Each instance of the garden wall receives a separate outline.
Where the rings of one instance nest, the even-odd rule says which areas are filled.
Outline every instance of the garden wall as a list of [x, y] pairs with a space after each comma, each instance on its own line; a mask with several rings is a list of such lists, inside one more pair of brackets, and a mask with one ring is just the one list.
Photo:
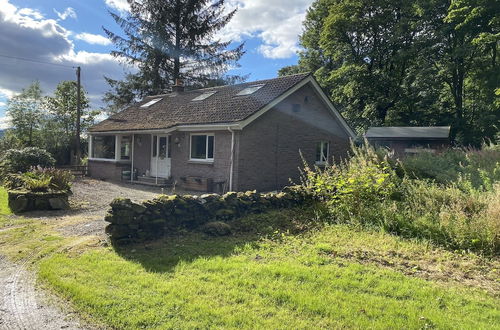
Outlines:
[[106, 231], [116, 243], [140, 242], [157, 238], [180, 229], [194, 229], [213, 221], [227, 221], [250, 214], [261, 213], [269, 210], [304, 205], [312, 202], [313, 198], [299, 186], [285, 188], [282, 192], [262, 194], [254, 191], [242, 192], [229, 192], [224, 195], [208, 194], [197, 196], [163, 195], [157, 198], [140, 204], [131, 202], [130, 199], [117, 198], [111, 204], [111, 209], [105, 217], [105, 221], [109, 222]]
[[8, 204], [10, 209], [15, 213], [19, 213], [37, 210], [56, 210], [67, 209], [69, 208], [68, 197], [68, 192], [32, 192], [21, 190], [12, 190], [8, 192]]

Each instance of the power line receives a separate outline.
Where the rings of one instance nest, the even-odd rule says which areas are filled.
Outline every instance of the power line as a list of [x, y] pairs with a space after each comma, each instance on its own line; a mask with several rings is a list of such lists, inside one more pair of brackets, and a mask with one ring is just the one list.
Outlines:
[[6, 55], [0, 54], [0, 58], [1, 57], [7, 58], [20, 60], [27, 61], [37, 63], [45, 64], [63, 67], [67, 68], [71, 68], [73, 69], [77, 67], [73, 66], [72, 66], [54, 63], [46, 62], [38, 60], [31, 59], [13, 56]]

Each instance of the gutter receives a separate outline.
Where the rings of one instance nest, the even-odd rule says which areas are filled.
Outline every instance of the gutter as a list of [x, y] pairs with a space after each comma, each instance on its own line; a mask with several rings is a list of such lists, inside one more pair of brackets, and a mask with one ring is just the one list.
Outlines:
[[234, 143], [235, 133], [233, 129], [229, 126], [227, 128], [230, 133], [231, 131], [231, 145], [230, 164], [229, 183], [228, 191], [232, 191], [233, 185], [233, 178], [234, 158]]

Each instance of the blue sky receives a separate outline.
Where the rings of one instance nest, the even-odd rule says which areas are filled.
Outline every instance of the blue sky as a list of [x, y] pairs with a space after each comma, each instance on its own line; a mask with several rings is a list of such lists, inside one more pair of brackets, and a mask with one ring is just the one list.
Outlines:
[[[8, 127], [8, 119], [5, 114], [5, 104], [8, 98], [20, 91], [34, 80], [39, 80], [45, 93], [51, 93], [59, 81], [75, 79], [75, 74], [71, 66], [82, 66], [82, 82], [89, 94], [93, 107], [100, 107], [102, 95], [108, 88], [103, 78], [104, 75], [119, 79], [123, 76], [124, 67], [108, 54], [114, 46], [105, 38], [102, 25], [115, 32], [121, 32], [108, 13], [108, 10], [123, 14], [127, 12], [127, 0], [0, 0], [0, 55], [27, 58], [64, 66], [49, 65], [0, 57], [0, 128]], [[232, 72], [243, 75], [249, 74], [251, 81], [275, 76], [281, 67], [296, 63], [297, 41], [302, 28], [301, 24], [306, 11], [313, 0], [226, 0], [227, 9], [239, 8], [231, 23], [218, 36], [223, 40], [232, 40], [236, 42], [246, 42], [246, 53], [240, 61], [241, 67]]]

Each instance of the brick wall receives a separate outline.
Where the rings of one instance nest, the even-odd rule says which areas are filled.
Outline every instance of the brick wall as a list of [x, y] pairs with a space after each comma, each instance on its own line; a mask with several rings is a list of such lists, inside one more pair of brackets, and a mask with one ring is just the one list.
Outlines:
[[134, 166], [137, 170], [138, 175], [144, 175], [148, 169], [150, 171], [151, 151], [151, 143], [152, 139], [150, 134], [136, 134], [134, 138]]
[[[231, 133], [228, 131], [211, 131], [206, 132], [195, 132], [198, 134], [207, 133], [214, 134], [214, 161], [211, 163], [190, 161], [190, 132], [176, 132], [172, 133], [172, 150], [171, 154], [172, 168], [171, 173], [174, 180], [182, 186], [181, 177], [195, 177], [210, 178], [214, 181], [225, 181], [227, 185], [229, 180], [230, 162], [231, 138]], [[237, 137], [235, 137], [235, 146], [237, 143]], [[174, 142], [178, 140], [178, 145]]]
[[349, 148], [349, 136], [340, 125], [337, 120], [312, 88], [305, 86], [242, 130], [240, 140], [240, 145], [238, 159], [239, 163], [237, 179], [237, 189], [241, 191], [255, 189], [262, 191], [269, 191], [279, 189], [289, 184], [289, 178], [298, 184], [300, 174], [299, 167], [303, 167], [300, 152], [309, 164], [314, 164], [316, 156], [316, 146], [319, 141], [326, 141], [330, 142], [329, 156], [338, 160], [346, 155]]
[[130, 170], [131, 166], [130, 163], [126, 164], [127, 163], [119, 163], [106, 161], [92, 160], [88, 160], [88, 167], [89, 175], [94, 178], [98, 179], [102, 179], [114, 181], [121, 181], [121, 176], [122, 170]]

